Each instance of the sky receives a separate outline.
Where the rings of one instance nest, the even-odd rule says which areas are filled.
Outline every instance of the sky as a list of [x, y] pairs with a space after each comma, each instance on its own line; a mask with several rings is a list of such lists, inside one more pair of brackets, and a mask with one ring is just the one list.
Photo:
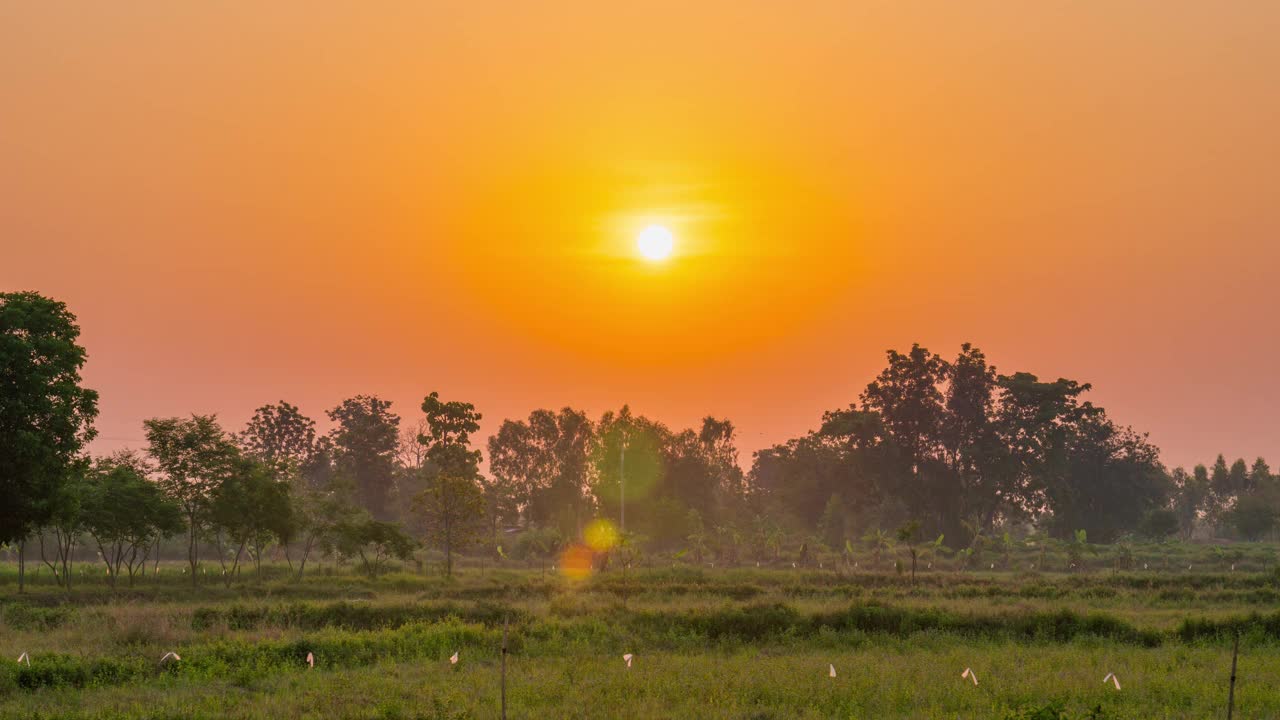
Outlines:
[[[472, 402], [485, 414], [484, 434], [537, 408], [570, 405], [597, 414], [623, 405], [679, 428], [710, 414], [736, 422], [743, 455], [817, 427], [822, 411], [847, 406], [884, 365], [884, 351], [918, 343], [949, 356], [971, 341], [1000, 369], [1082, 380], [1117, 421], [1148, 432], [1169, 466], [1260, 454], [1280, 465], [1280, 295], [1275, 282], [1280, 266], [1280, 4], [1263, 1], [964, 2], [566, 1], [176, 3], [143, 0], [131, 3], [0, 2], [0, 290], [34, 289], [67, 302], [80, 319], [89, 356], [84, 378], [101, 393], [98, 451], [141, 445], [143, 418], [213, 412], [237, 430], [257, 406], [284, 398], [315, 418], [354, 393], [380, 394], [413, 420], [426, 393]], [[674, 257], [652, 264], [635, 253], [635, 233], [656, 222], [678, 238]]]

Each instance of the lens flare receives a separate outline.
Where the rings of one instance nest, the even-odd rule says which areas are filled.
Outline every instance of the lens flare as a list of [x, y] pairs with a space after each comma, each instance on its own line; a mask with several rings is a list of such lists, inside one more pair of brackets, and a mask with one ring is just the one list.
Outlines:
[[560, 555], [559, 568], [562, 575], [572, 580], [583, 580], [591, 575], [593, 568], [595, 554], [590, 548], [583, 545], [575, 544], [565, 549]]
[[609, 520], [598, 519], [589, 524], [584, 532], [584, 539], [588, 547], [598, 553], [606, 553], [618, 545], [620, 540], [619, 530]]

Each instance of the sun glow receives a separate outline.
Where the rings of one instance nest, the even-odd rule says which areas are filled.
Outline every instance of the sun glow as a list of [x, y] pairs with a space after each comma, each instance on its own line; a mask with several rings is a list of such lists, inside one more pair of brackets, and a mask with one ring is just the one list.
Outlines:
[[674, 249], [675, 239], [671, 231], [662, 225], [650, 225], [642, 230], [637, 237], [637, 246], [642, 256], [651, 261], [661, 261], [669, 258]]

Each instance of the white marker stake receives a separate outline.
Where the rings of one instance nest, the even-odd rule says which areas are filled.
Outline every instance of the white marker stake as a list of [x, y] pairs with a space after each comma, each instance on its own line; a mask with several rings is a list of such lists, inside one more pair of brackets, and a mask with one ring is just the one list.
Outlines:
[[450, 660], [451, 665], [456, 665], [459, 661], [459, 652], [455, 652], [451, 657]]
[[622, 656], [625, 662], [628, 669], [632, 668], [632, 663], [634, 655], [629, 653]]
[[978, 686], [979, 682], [975, 674], [970, 668], [966, 668], [966, 669], [962, 675], [962, 679], [969, 679], [973, 681], [974, 686]]
[[167, 652], [161, 659], [160, 664], [165, 665], [171, 662], [176, 662], [181, 661], [181, 657], [177, 653], [173, 652]]
[[831, 678], [835, 678], [837, 677], [837, 673], [835, 668], [833, 664], [831, 665], [830, 666], [829, 677]]
[[1113, 673], [1109, 673], [1104, 679], [1104, 685], [1108, 682], [1113, 682], [1114, 686], [1117, 691], [1121, 690], [1121, 686], [1119, 682], [1118, 677]]
[[309, 652], [306, 658], [306, 661], [309, 667], [310, 668], [314, 668], [314, 657], [313, 653]]
[[30, 668], [30, 661], [29, 656], [27, 652], [23, 652], [17, 659], [16, 663], [21, 664], [25, 663]]

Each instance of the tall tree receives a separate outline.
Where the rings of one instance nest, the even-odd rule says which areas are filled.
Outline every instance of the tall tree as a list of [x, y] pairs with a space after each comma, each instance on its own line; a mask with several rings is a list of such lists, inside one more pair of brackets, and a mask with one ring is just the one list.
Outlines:
[[389, 506], [389, 502], [394, 479], [400, 417], [391, 411], [391, 402], [382, 400], [375, 396], [360, 395], [346, 400], [328, 412], [329, 418], [338, 424], [331, 433], [337, 472], [347, 475], [354, 483], [360, 504], [378, 520], [386, 520], [395, 514]]
[[452, 575], [454, 555], [479, 538], [484, 528], [483, 518], [485, 509], [485, 501], [476, 478], [442, 472], [433, 475], [429, 478], [425, 488], [415, 500], [415, 508], [424, 516], [426, 542], [444, 553], [446, 575]]
[[1235, 491], [1232, 487], [1230, 472], [1227, 462], [1223, 454], [1219, 454], [1216, 459], [1212, 468], [1210, 478], [1211, 486], [1215, 494], [1222, 499], [1229, 499], [1235, 495]]
[[999, 379], [996, 368], [987, 364], [985, 354], [966, 342], [955, 361], [949, 366], [945, 413], [941, 434], [945, 464], [954, 476], [955, 482], [951, 493], [944, 493], [941, 499], [951, 496], [957, 513], [937, 531], [964, 538], [964, 521], [984, 531], [991, 530], [998, 519], [1008, 519], [1023, 513], [1022, 492], [1024, 488], [1016, 471], [1016, 466], [1006, 444], [999, 437], [996, 408]]
[[[1067, 497], [1069, 493], [1066, 476], [1072, 444], [1073, 429], [1080, 420], [1080, 396], [1091, 389], [1090, 385], [1063, 378], [1050, 382], [1042, 382], [1032, 373], [1018, 372], [1008, 376], [1000, 376], [995, 422], [998, 436], [1008, 455], [1017, 497], [1022, 506], [1043, 513], [1049, 506], [1048, 494], [1051, 486], [1061, 491], [1059, 497]], [[1066, 527], [1059, 530], [1060, 534], [1069, 532], [1074, 528]]]
[[863, 410], [877, 413], [881, 419], [891, 451], [882, 457], [882, 461], [890, 465], [883, 476], [883, 482], [894, 484], [889, 491], [904, 502], [913, 518], [927, 519], [931, 528], [941, 525], [948, 508], [954, 507], [955, 486], [945, 465], [941, 462], [942, 428], [946, 417], [943, 388], [950, 371], [949, 363], [916, 343], [906, 355], [893, 350], [887, 351], [888, 366], [866, 388], [861, 397]]
[[1185, 540], [1189, 540], [1192, 536], [1201, 513], [1206, 510], [1211, 493], [1207, 469], [1202, 465], [1197, 465], [1192, 474], [1188, 474], [1183, 468], [1176, 468], [1170, 476], [1174, 489], [1173, 510], [1177, 518], [1179, 535]]
[[[95, 433], [92, 424], [97, 414], [98, 393], [82, 387], [80, 372], [86, 360], [86, 351], [78, 343], [80, 331], [75, 317], [64, 304], [33, 292], [0, 292], [0, 499], [0, 544], [16, 542], [22, 559], [26, 539], [53, 516], [59, 486], [71, 477], [74, 463]], [[23, 590], [25, 564], [20, 559], [19, 586]]]
[[916, 466], [928, 459], [939, 446], [941, 425], [944, 420], [944, 400], [941, 388], [949, 371], [949, 365], [944, 359], [915, 343], [907, 354], [902, 354], [892, 350], [887, 351], [888, 367], [869, 384], [862, 395], [863, 408], [878, 413], [891, 439], [901, 449], [903, 458], [909, 465]]
[[1251, 484], [1250, 479], [1249, 468], [1243, 458], [1238, 458], [1232, 465], [1228, 473], [1228, 484], [1232, 495], [1238, 496], [1248, 494], [1254, 489]]
[[240, 456], [237, 446], [217, 422], [216, 415], [193, 415], [189, 418], [155, 418], [144, 421], [145, 433], [149, 444], [148, 452], [161, 474], [160, 484], [166, 495], [181, 507], [188, 532], [188, 560], [193, 586], [198, 584], [199, 540], [210, 519], [209, 514], [214, 491], [232, 471]]
[[302, 414], [297, 406], [281, 401], [276, 404], [268, 404], [258, 408], [245, 429], [239, 436], [239, 441], [246, 454], [263, 462], [281, 469], [291, 476], [299, 472], [311, 461], [316, 449], [316, 433], [314, 420]]
[[1265, 488], [1273, 481], [1270, 468], [1263, 457], [1257, 457], [1250, 469], [1248, 479], [1248, 486], [1251, 492], [1256, 492]]
[[557, 412], [539, 409], [531, 413], [527, 421], [505, 421], [496, 434], [489, 438], [489, 468], [496, 485], [505, 486], [526, 524], [555, 527], [564, 535], [573, 535], [580, 531], [591, 510], [588, 489], [592, 446], [595, 440], [595, 426], [584, 413], [567, 407]]
[[470, 436], [479, 430], [482, 415], [476, 411], [473, 404], [456, 401], [442, 401], [438, 392], [432, 392], [423, 402], [422, 409], [426, 417], [426, 431], [419, 439], [426, 448], [425, 457], [441, 472], [461, 476], [476, 476], [481, 458], [481, 452], [470, 447]]
[[426, 487], [415, 500], [415, 507], [425, 516], [427, 540], [445, 554], [446, 574], [452, 575], [453, 555], [475, 539], [480, 532], [485, 503], [479, 483], [480, 450], [470, 449], [471, 435], [479, 430], [480, 415], [470, 403], [441, 400], [438, 393], [434, 392], [425, 398], [422, 407], [427, 423], [427, 430], [419, 439], [426, 448], [426, 458], [429, 466]]
[[1064, 472], [1046, 482], [1046, 496], [1054, 527], [1062, 536], [1074, 529], [1082, 529], [1098, 541], [1111, 542], [1127, 529], [1135, 529], [1149, 511], [1165, 506], [1171, 490], [1167, 474], [1159, 462], [1157, 449], [1143, 436], [1128, 428], [1120, 428], [1110, 421], [1102, 410], [1085, 403], [1079, 421], [1071, 429]]
[[639, 532], [648, 536], [661, 546], [680, 542], [685, 531], [682, 520], [688, 513], [675, 499], [668, 475], [672, 458], [671, 446], [672, 434], [665, 426], [642, 416], [633, 415], [629, 407], [625, 406], [619, 411], [605, 413], [597, 424], [596, 440], [591, 451], [591, 488], [602, 514], [617, 521], [627, 532]]

